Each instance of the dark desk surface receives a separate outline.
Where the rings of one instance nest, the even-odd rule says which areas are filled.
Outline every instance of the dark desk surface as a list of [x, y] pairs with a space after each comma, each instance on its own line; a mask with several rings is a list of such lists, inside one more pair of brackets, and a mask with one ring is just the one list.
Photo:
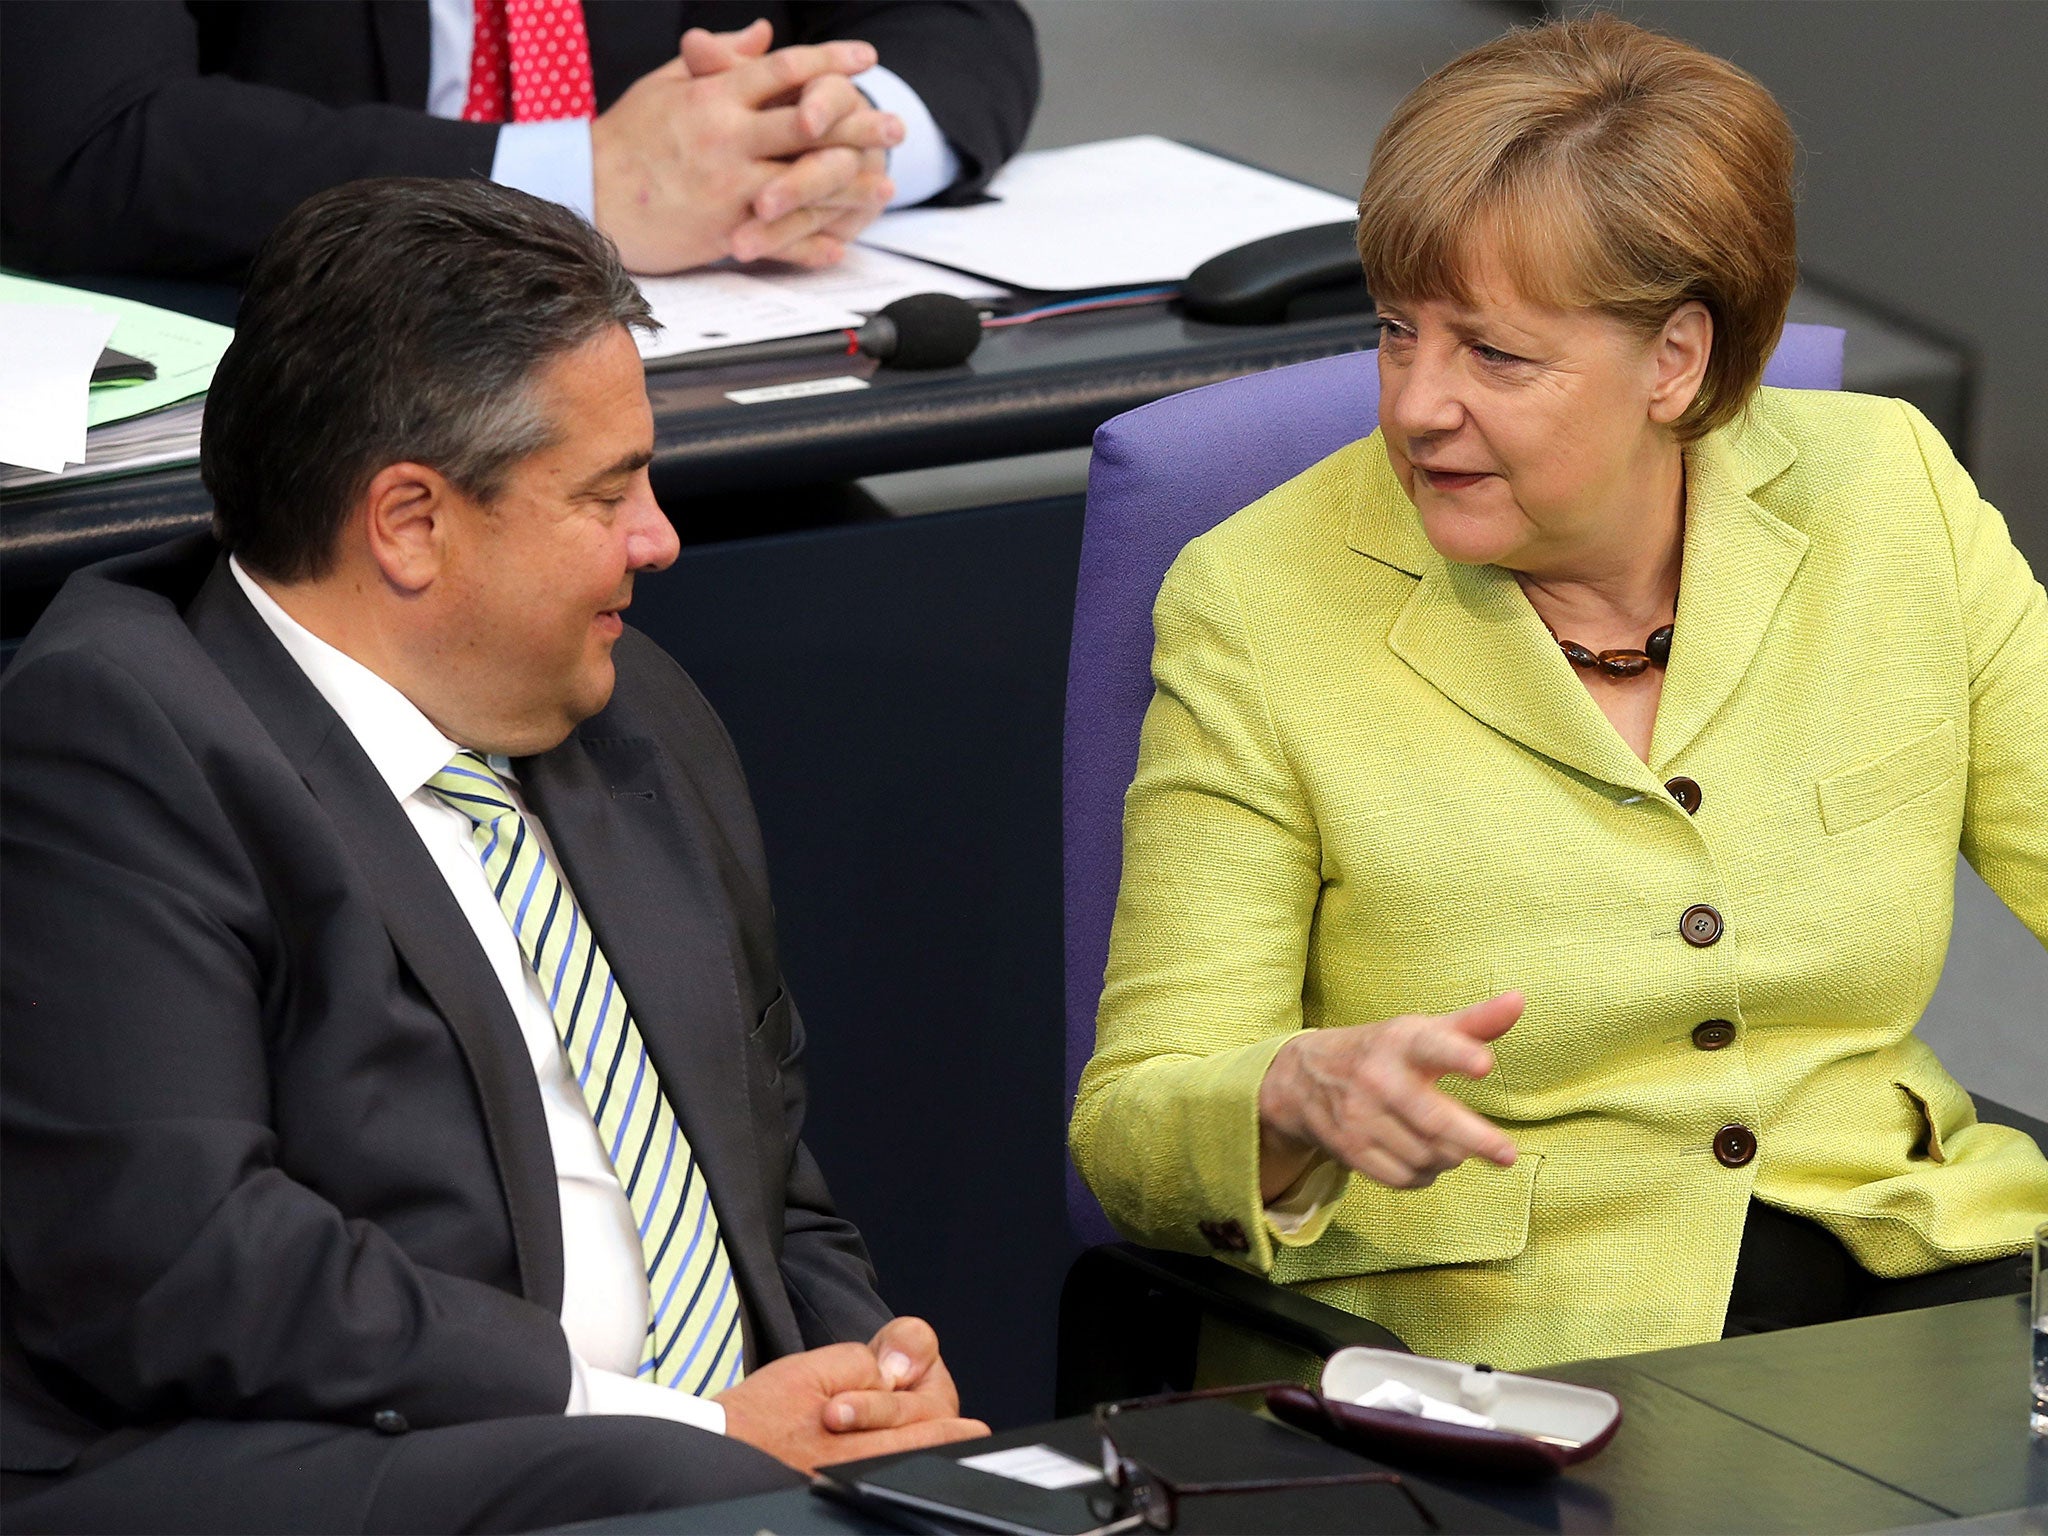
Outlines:
[[[1523, 1489], [1444, 1479], [1418, 1479], [1479, 1500], [1541, 1528], [1567, 1532], [1854, 1532], [1921, 1527], [2048, 1502], [2048, 1448], [2033, 1444], [2026, 1429], [2027, 1328], [2022, 1299], [2002, 1298], [1555, 1369], [1547, 1374], [1612, 1390], [1624, 1402], [1624, 1425], [1606, 1451], [1554, 1483]], [[879, 1532], [891, 1529], [868, 1517], [796, 1491], [578, 1527], [592, 1531], [686, 1533], [772, 1530], [779, 1533]], [[1060, 1439], [1086, 1427], [1083, 1420], [998, 1435], [987, 1447]]]
[[2034, 1447], [2027, 1430], [2028, 1340], [2025, 1297], [1986, 1300], [1638, 1356], [1618, 1363], [1661, 1384], [1956, 1515], [1977, 1515], [2048, 1503], [2048, 1446]]

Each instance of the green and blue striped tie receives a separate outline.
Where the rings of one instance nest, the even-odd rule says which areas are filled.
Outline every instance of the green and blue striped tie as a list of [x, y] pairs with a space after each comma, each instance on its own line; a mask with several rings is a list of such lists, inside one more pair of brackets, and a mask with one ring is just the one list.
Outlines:
[[650, 1289], [651, 1315], [638, 1376], [696, 1395], [715, 1395], [739, 1381], [744, 1371], [739, 1299], [706, 1184], [596, 937], [500, 778], [479, 755], [464, 750], [426, 784], [438, 797], [471, 819], [476, 849], [502, 909], [545, 992], [563, 1049], [637, 1222]]

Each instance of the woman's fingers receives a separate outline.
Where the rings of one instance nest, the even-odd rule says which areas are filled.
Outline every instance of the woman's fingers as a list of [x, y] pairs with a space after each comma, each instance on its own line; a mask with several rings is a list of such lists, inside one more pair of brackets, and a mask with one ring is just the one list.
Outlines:
[[1495, 1060], [1490, 1044], [1513, 1026], [1525, 1007], [1520, 993], [1505, 993], [1448, 1014], [1404, 1016], [1377, 1024], [1304, 1032], [1277, 1054], [1260, 1089], [1262, 1191], [1283, 1187], [1301, 1159], [1292, 1149], [1315, 1147], [1376, 1181], [1398, 1188], [1417, 1188], [1475, 1156], [1510, 1167], [1518, 1156], [1513, 1140], [1486, 1118], [1435, 1085], [1448, 1074], [1480, 1079], [1493, 1071]]
[[1438, 1017], [1449, 1026], [1475, 1040], [1492, 1041], [1504, 1034], [1521, 1016], [1526, 1006], [1525, 997], [1518, 991], [1509, 991]]
[[1413, 1133], [1427, 1142], [1450, 1168], [1472, 1156], [1482, 1156], [1502, 1166], [1511, 1166], [1518, 1155], [1513, 1141], [1489, 1121], [1464, 1104], [1433, 1086], [1423, 1085], [1399, 1106], [1399, 1113]]

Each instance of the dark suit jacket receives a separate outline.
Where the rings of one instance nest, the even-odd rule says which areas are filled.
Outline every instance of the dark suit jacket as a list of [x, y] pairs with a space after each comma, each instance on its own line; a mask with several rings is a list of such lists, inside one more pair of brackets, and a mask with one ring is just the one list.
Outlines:
[[[203, 535], [78, 574], [37, 626], [0, 684], [0, 838], [6, 873], [0, 889], [0, 1147], [5, 1163], [0, 1464], [13, 1471], [59, 1468], [109, 1429], [198, 1416], [366, 1424], [389, 1408], [417, 1428], [563, 1409], [570, 1387], [557, 1181], [534, 1073], [502, 990], [418, 834], [352, 737], [248, 603]], [[858, 1233], [838, 1215], [804, 1144], [803, 1027], [779, 976], [762, 848], [738, 762], [714, 713], [673, 661], [631, 629], [618, 644], [615, 698], [559, 747], [516, 768], [621, 984], [712, 1189], [758, 1359], [870, 1333], [888, 1317]]]
[[[378, 175], [489, 176], [498, 126], [430, 118], [425, 112], [429, 50], [427, 0], [6, 0], [0, 21], [0, 262], [50, 273], [112, 272], [233, 279], [281, 216], [313, 193], [352, 179]], [[584, 0], [598, 107], [605, 110], [639, 77], [672, 57], [687, 26], [733, 30], [765, 14], [779, 43], [854, 38], [874, 43], [883, 63], [915, 89], [963, 160], [963, 177], [936, 202], [970, 200], [1022, 141], [1038, 97], [1038, 62], [1031, 24], [1012, 0]]]

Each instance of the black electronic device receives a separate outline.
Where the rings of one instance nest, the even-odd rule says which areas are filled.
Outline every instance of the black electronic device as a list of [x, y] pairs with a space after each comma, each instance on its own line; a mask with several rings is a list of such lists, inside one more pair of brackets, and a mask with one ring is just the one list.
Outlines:
[[859, 328], [818, 333], [698, 351], [648, 360], [648, 372], [670, 371], [865, 354], [892, 368], [914, 370], [951, 367], [965, 362], [982, 340], [980, 312], [967, 301], [949, 294], [929, 293], [906, 296], [884, 307]]
[[1330, 313], [1369, 307], [1355, 242], [1355, 222], [1347, 221], [1289, 231], [1257, 240], [1218, 255], [1196, 267], [1183, 285], [1182, 301], [1189, 316], [1215, 323], [1237, 325], [1272, 324], [1290, 318], [1302, 318], [1303, 301], [1328, 297]]
[[90, 383], [99, 384], [153, 381], [157, 376], [157, 369], [153, 363], [106, 346], [102, 351], [90, 376]]

